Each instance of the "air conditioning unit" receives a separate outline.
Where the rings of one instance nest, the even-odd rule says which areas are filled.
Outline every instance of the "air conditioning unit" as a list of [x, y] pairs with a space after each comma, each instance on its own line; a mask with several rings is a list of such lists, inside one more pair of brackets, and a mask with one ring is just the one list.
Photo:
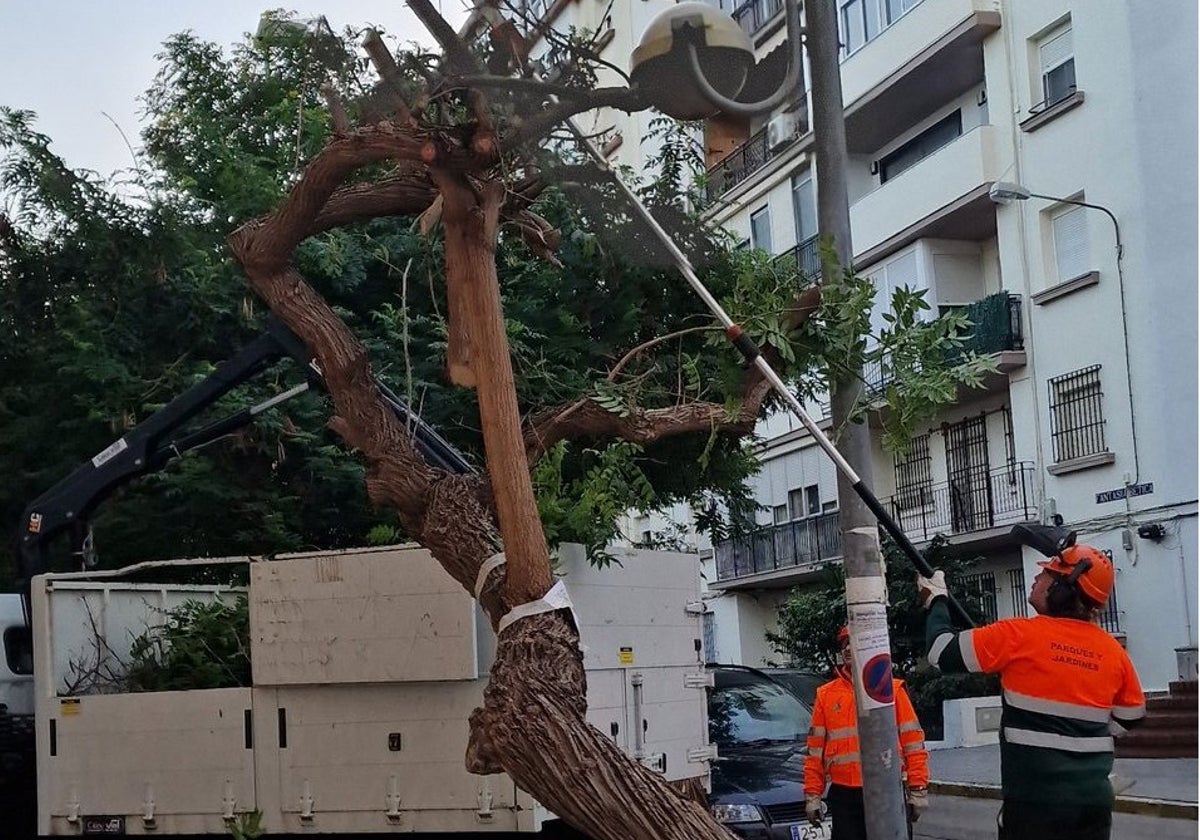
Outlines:
[[791, 143], [795, 137], [797, 125], [796, 114], [784, 113], [771, 118], [767, 126], [767, 143], [770, 150], [775, 151], [784, 147]]

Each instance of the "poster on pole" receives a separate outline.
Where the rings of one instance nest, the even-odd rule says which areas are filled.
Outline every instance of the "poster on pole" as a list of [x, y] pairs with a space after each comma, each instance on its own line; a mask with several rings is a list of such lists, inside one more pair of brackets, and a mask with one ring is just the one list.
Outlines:
[[881, 708], [894, 705], [894, 696], [891, 659], [887, 623], [886, 605], [879, 602], [849, 605], [850, 624], [853, 628], [851, 639], [853, 663], [861, 675], [862, 693], [857, 699], [863, 709]]

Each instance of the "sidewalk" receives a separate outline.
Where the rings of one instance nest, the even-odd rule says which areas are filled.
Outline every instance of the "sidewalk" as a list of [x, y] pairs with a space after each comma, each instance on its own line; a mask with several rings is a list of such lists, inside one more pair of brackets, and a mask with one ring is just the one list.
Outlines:
[[[1118, 759], [1114, 763], [1115, 784], [1118, 789], [1115, 811], [1197, 820], [1197, 775], [1200, 764], [1196, 758], [1162, 759]], [[991, 798], [1000, 798], [1000, 758], [998, 745], [930, 751], [931, 792], [946, 795]]]

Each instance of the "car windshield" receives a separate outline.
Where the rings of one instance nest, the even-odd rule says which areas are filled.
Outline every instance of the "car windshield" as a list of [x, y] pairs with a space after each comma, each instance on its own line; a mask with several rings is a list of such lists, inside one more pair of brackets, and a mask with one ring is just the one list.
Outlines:
[[774, 742], [790, 742], [804, 739], [811, 721], [811, 711], [790, 692], [772, 681], [747, 673], [734, 675], [723, 674], [712, 691], [709, 704], [709, 719], [710, 739], [720, 747], [733, 747]]

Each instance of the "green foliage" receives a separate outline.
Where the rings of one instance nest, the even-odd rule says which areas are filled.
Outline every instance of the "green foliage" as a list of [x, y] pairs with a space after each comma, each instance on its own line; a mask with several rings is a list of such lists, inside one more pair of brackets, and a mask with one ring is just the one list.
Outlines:
[[[964, 349], [970, 335], [971, 322], [959, 311], [931, 318], [925, 290], [896, 289], [882, 314], [883, 327], [873, 330], [871, 316], [877, 294], [872, 282], [848, 268], [836, 273], [837, 281], [823, 285], [821, 306], [817, 316], [809, 321], [798, 340], [807, 355], [819, 361], [822, 381], [843, 384], [863, 381], [864, 390], [851, 415], [851, 422], [863, 422], [867, 412], [879, 406], [886, 448], [902, 451], [918, 424], [933, 418], [941, 407], [956, 401], [959, 387], [978, 388], [985, 374], [995, 370], [994, 359]], [[822, 261], [836, 264], [836, 257], [827, 242], [821, 245]]]
[[[207, 374], [261, 330], [264, 312], [248, 293], [224, 243], [230, 229], [273, 208], [332, 130], [317, 90], [323, 80], [353, 103], [374, 84], [353, 33], [309, 35], [278, 25], [227, 52], [188, 33], [168, 39], [160, 56], [161, 68], [146, 95], [145, 153], [117, 184], [75, 171], [53, 154], [28, 113], [0, 109], [0, 182], [15, 230], [0, 246], [0, 428], [15, 445], [0, 450], [0, 529], [14, 530], [26, 503]], [[537, 162], [551, 184], [533, 208], [561, 231], [560, 270], [533, 256], [519, 236], [502, 229], [496, 256], [522, 416], [589, 398], [618, 415], [701, 400], [738, 410], [745, 371], [665, 252], [605, 177], [577, 167], [546, 143]], [[309, 393], [257, 418], [255, 423], [119, 490], [92, 514], [103, 567], [160, 558], [330, 548], [405, 538], [392, 520], [366, 502], [363, 463], [324, 428], [330, 412], [323, 396]], [[384, 218], [317, 235], [296, 249], [295, 263], [369, 348], [375, 372], [476, 463], [483, 463], [478, 408], [472, 392], [446, 386], [443, 377], [447, 333], [443, 241], [420, 235], [412, 219]], [[704, 283], [759, 343], [777, 352], [780, 374], [806, 396], [869, 351], [862, 335], [870, 290], [850, 274], [844, 287], [828, 288], [819, 319], [789, 334], [785, 310], [808, 281], [779, 262], [732, 249], [729, 237], [701, 220], [703, 159], [694, 128], [659, 120], [652, 126], [662, 150], [638, 188], [651, 210], [695, 265]], [[745, 482], [758, 468], [752, 449], [736, 436], [704, 430], [637, 447], [590, 439], [561, 446], [534, 469], [539, 505], [550, 541], [582, 540], [599, 560], [621, 513], [688, 502], [714, 539], [737, 531], [755, 506]], [[894, 330], [882, 340], [906, 386], [887, 398], [900, 407], [886, 422], [915, 423], [949, 388], [932, 359], [960, 335], [950, 323], [930, 329], [902, 314], [920, 304], [906, 298]], [[194, 421], [196, 425], [239, 411], [296, 383], [300, 373], [283, 364], [267, 377], [244, 385]], [[401, 85], [416, 85], [431, 57], [401, 54]], [[611, 383], [605, 376], [629, 351], [667, 335], [673, 337], [633, 356]], [[564, 43], [586, 48], [593, 35], [574, 31]], [[586, 61], [563, 84], [587, 84]], [[429, 117], [446, 117], [457, 105], [430, 105]]]
[[262, 823], [262, 811], [257, 810], [240, 814], [228, 824], [229, 834], [236, 840], [256, 840], [264, 834]]
[[[908, 683], [913, 701], [923, 723], [938, 732], [941, 726], [941, 700], [955, 697], [988, 695], [998, 692], [998, 679], [988, 675], [946, 675], [925, 663], [925, 611], [917, 597], [915, 568], [901, 550], [885, 537], [883, 544], [888, 595], [888, 622], [894, 673]], [[794, 590], [780, 610], [778, 632], [767, 632], [767, 640], [786, 665], [820, 673], [828, 672], [840, 661], [835, 635], [846, 622], [844, 578], [841, 566], [826, 566], [818, 583]], [[944, 571], [952, 593], [977, 625], [985, 621], [978, 605], [961, 586], [962, 575], [979, 559], [952, 554], [944, 538], [939, 536], [921, 553], [931, 566]]]
[[133, 640], [127, 686], [130, 691], [161, 691], [249, 686], [251, 682], [248, 603], [242, 595], [231, 604], [220, 600], [208, 602], [189, 600], [167, 612], [164, 623], [149, 629]]
[[539, 512], [548, 541], [553, 545], [568, 541], [584, 543], [592, 563], [607, 564], [612, 558], [604, 548], [617, 536], [617, 519], [632, 506], [644, 510], [655, 507], [656, 491], [636, 462], [642, 447], [626, 442], [612, 443], [601, 449], [585, 449], [579, 458], [568, 459], [569, 445], [561, 441], [533, 469], [533, 481]]

